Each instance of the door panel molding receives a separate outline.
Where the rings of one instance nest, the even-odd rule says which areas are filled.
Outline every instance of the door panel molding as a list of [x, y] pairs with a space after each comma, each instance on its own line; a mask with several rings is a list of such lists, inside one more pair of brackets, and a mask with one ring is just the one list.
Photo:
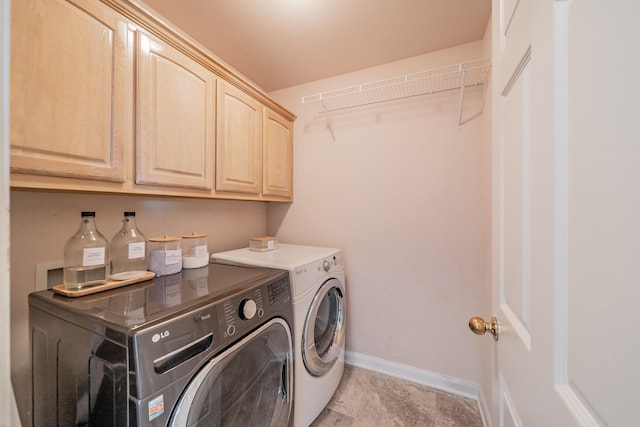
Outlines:
[[588, 403], [586, 400], [572, 384], [558, 385], [556, 389], [559, 396], [581, 426], [588, 427], [600, 427], [608, 424], [598, 416], [593, 408]]
[[510, 324], [510, 328], [518, 337], [522, 343], [525, 347], [527, 351], [531, 351], [531, 334], [528, 328], [526, 323], [514, 312], [508, 304], [501, 304], [500, 308], [502, 311], [502, 315], [506, 317], [503, 320], [503, 324], [505, 319], [507, 320], [506, 324]]
[[500, 134], [501, 156], [500, 164], [501, 174], [501, 226], [501, 273], [499, 298], [501, 310], [511, 324], [512, 329], [529, 352], [531, 348], [531, 334], [530, 330], [531, 314], [531, 150], [531, 79], [528, 66], [531, 58], [531, 51], [529, 47], [514, 69], [501, 95], [500, 102], [501, 130]]
[[560, 398], [579, 423], [584, 426], [601, 426], [607, 424], [598, 414], [596, 409], [589, 403], [588, 399], [581, 391], [578, 385], [571, 380], [570, 373], [568, 344], [570, 340], [569, 297], [569, 256], [569, 210], [570, 198], [569, 143], [569, 90], [570, 86], [569, 69], [569, 15], [570, 3], [563, 0], [554, 2], [554, 65], [555, 85], [554, 89], [555, 119], [554, 128], [555, 150], [554, 154], [555, 160], [555, 219], [556, 226], [554, 238], [555, 242], [554, 263], [554, 294], [555, 298], [554, 313], [555, 320], [554, 353], [554, 378], [557, 392]]
[[504, 426], [515, 427], [524, 427], [524, 423], [522, 422], [513, 399], [504, 380], [504, 376], [500, 372], [500, 389], [501, 393], [500, 406], [500, 415], [499, 426], [504, 427]]
[[515, 15], [521, 0], [503, 0], [501, 5], [502, 11], [502, 16], [503, 20], [501, 24], [503, 29], [500, 33], [506, 36], [509, 30], [512, 21]]
[[556, 76], [555, 93], [555, 104], [558, 109], [556, 113], [556, 122], [554, 130], [555, 138], [555, 208], [555, 221], [556, 225], [554, 251], [555, 268], [554, 275], [555, 284], [554, 289], [555, 298], [554, 313], [556, 326], [554, 340], [554, 373], [556, 385], [563, 386], [568, 385], [567, 361], [568, 347], [567, 343], [568, 331], [568, 319], [567, 315], [568, 299], [568, 128], [567, 124], [568, 92], [567, 24], [567, 18], [566, 3], [556, 3], [554, 16], [555, 44], [555, 57], [556, 63], [554, 72]]
[[531, 45], [529, 45], [523, 55], [517, 66], [515, 68], [512, 74], [500, 95], [503, 97], [507, 97], [510, 93], [512, 89], [515, 84], [519, 79], [521, 75], [527, 66], [531, 58]]

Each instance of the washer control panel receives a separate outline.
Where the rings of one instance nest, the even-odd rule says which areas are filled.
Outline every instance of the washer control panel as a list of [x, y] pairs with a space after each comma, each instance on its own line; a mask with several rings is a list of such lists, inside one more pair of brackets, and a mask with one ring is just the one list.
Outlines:
[[261, 288], [258, 288], [242, 295], [230, 298], [224, 301], [223, 306], [224, 317], [223, 322], [226, 325], [225, 330], [225, 337], [229, 337], [235, 335], [240, 330], [242, 330], [245, 323], [253, 324], [256, 319], [264, 317], [264, 307]]
[[291, 304], [291, 295], [288, 275], [279, 280], [248, 291], [241, 294], [229, 297], [222, 302], [222, 310], [219, 310], [219, 320], [221, 328], [223, 332], [222, 340], [230, 340], [242, 335], [261, 324], [267, 319], [271, 317]]
[[248, 298], [244, 298], [240, 303], [239, 308], [239, 315], [242, 320], [247, 320], [252, 319], [256, 315], [257, 309], [257, 303], [253, 300]]

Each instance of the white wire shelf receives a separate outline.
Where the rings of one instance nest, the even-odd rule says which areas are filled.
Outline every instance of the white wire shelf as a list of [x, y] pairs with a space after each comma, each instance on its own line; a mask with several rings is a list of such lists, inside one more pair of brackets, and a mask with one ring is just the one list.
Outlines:
[[392, 78], [353, 86], [345, 88], [302, 97], [302, 104], [319, 102], [322, 108], [320, 112], [325, 114], [336, 111], [412, 97], [459, 89], [461, 90], [458, 127], [482, 112], [475, 115], [466, 121], [462, 122], [462, 109], [465, 87], [476, 86], [486, 86], [491, 66], [490, 58], [485, 58]]

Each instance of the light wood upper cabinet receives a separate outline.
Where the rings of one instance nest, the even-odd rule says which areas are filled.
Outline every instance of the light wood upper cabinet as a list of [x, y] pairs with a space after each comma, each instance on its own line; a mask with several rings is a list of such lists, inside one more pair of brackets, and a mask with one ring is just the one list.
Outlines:
[[132, 68], [127, 55], [127, 22], [116, 12], [99, 1], [75, 0], [20, 0], [12, 2], [11, 95], [10, 163], [12, 172], [121, 182], [125, 179], [124, 162], [125, 115], [132, 98], [132, 88], [127, 85]]
[[263, 106], [252, 97], [230, 84], [219, 80], [218, 87], [217, 121], [216, 162], [216, 191], [239, 193], [247, 195], [260, 195], [262, 182], [262, 158]]
[[265, 107], [264, 125], [263, 166], [263, 195], [281, 197], [291, 199], [293, 194], [293, 123], [280, 115]]
[[138, 64], [137, 76], [136, 129], [136, 183], [205, 189], [213, 189], [213, 157], [215, 141], [215, 77], [211, 71], [168, 44], [138, 32], [137, 54]]
[[228, 193], [259, 200], [292, 200], [293, 151], [293, 125], [291, 121], [268, 108], [254, 98], [227, 82], [218, 81], [216, 161], [216, 194]]
[[141, 3], [129, 0], [16, 0], [11, 3], [10, 159], [12, 188], [128, 194], [165, 195], [185, 197], [292, 201], [292, 126], [295, 116], [271, 99], [252, 83], [229, 68], [187, 35], [163, 21]]

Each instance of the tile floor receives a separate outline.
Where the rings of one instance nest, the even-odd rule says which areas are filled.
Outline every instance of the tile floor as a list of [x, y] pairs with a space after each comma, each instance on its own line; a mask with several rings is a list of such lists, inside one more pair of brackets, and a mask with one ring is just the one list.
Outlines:
[[425, 386], [360, 368], [345, 366], [344, 375], [336, 393], [325, 409], [309, 427], [394, 427], [409, 426], [432, 427], [483, 427], [478, 405], [476, 401], [430, 388]]

